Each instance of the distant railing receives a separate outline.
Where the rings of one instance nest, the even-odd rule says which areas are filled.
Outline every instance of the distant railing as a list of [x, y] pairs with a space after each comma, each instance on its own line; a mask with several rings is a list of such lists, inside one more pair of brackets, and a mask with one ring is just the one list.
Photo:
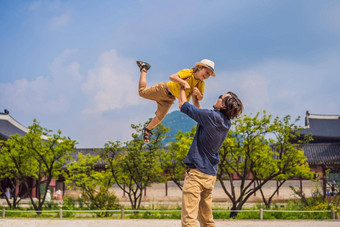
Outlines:
[[[63, 213], [116, 213], [119, 217], [119, 214], [121, 219], [125, 219], [124, 218], [125, 213], [131, 213], [135, 214], [140, 213], [162, 213], [169, 214], [172, 212], [176, 212], [180, 213], [182, 211], [180, 210], [126, 210], [123, 208], [119, 210], [65, 210], [61, 209], [57, 210], [43, 210], [39, 211], [31, 210], [7, 210], [3, 207], [2, 214], [2, 218], [6, 218], [6, 213], [38, 213], [36, 212], [45, 213], [57, 213], [57, 214], [61, 220], [63, 217]], [[331, 213], [331, 218], [334, 220], [339, 217], [336, 217], [336, 213], [334, 209], [330, 210], [274, 210], [265, 210], [261, 208], [262, 209], [256, 210], [213, 210], [213, 212], [259, 212], [259, 219], [263, 221], [263, 216], [264, 212], [276, 212], [297, 213]]]

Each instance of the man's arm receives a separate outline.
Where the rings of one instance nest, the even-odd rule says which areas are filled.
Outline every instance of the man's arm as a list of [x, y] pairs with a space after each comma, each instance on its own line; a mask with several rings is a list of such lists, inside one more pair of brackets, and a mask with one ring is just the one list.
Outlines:
[[192, 97], [193, 105], [199, 108], [201, 108], [199, 102], [199, 101], [196, 95], [193, 95]]
[[197, 100], [200, 101], [203, 99], [203, 96], [200, 91], [197, 87], [194, 87], [192, 95], [195, 96], [196, 96]]
[[205, 125], [210, 122], [211, 122], [210, 117], [210, 111], [205, 109], [200, 109], [193, 105], [187, 102], [184, 89], [181, 87], [178, 100], [179, 102], [179, 107], [181, 111], [182, 112], [187, 115], [195, 121], [200, 124]]
[[187, 101], [184, 88], [181, 86], [179, 94], [179, 99], [178, 97], [179, 104], [179, 108], [180, 110], [182, 106], [186, 101], [187, 103]]

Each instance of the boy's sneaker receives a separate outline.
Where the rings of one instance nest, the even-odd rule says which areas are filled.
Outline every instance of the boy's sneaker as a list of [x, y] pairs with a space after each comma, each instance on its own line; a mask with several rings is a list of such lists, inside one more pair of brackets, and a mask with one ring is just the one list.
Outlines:
[[140, 69], [141, 72], [144, 67], [147, 71], [148, 70], [151, 68], [151, 65], [145, 62], [141, 61], [136, 61], [137, 64]]

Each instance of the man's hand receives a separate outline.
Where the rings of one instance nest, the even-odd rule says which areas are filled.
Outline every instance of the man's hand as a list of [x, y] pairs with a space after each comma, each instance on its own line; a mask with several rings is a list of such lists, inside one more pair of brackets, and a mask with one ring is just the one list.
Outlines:
[[192, 97], [193, 105], [199, 108], [201, 108], [199, 102], [200, 101], [196, 98], [198, 97], [194, 95]]
[[199, 101], [203, 99], [203, 96], [197, 87], [194, 87], [193, 91], [192, 95], [193, 93], [193, 96], [196, 96]]

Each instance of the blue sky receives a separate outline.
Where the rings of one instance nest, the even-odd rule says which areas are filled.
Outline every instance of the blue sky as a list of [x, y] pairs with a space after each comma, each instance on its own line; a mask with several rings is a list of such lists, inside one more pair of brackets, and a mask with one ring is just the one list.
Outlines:
[[[6, 108], [15, 119], [26, 126], [31, 125], [35, 117], [44, 127], [54, 130], [60, 129], [64, 135], [79, 141], [78, 147], [102, 147], [105, 142], [118, 140], [125, 141], [129, 139], [132, 131], [130, 124], [143, 123], [154, 114], [156, 107], [154, 102], [142, 99], [137, 92], [139, 73], [135, 61], [141, 59], [153, 65], [148, 74], [148, 86], [167, 80], [170, 75], [184, 68], [190, 68], [204, 57], [215, 61], [216, 78], [209, 78], [206, 82], [205, 96], [201, 103], [202, 108], [210, 108], [220, 94], [229, 91], [236, 92], [243, 102], [246, 114], [255, 114], [262, 110], [279, 117], [287, 115], [304, 117], [306, 110], [314, 114], [340, 114], [340, 1], [290, 0], [283, 1], [245, 0], [240, 1], [218, 0], [206, 1], [196, 0], [168, 1], [82, 1], [78, 0], [64, 1], [19, 1], [2, 0], [0, 10], [0, 111]], [[179, 109], [177, 100], [170, 111]], [[299, 124], [304, 125], [303, 119]]]

